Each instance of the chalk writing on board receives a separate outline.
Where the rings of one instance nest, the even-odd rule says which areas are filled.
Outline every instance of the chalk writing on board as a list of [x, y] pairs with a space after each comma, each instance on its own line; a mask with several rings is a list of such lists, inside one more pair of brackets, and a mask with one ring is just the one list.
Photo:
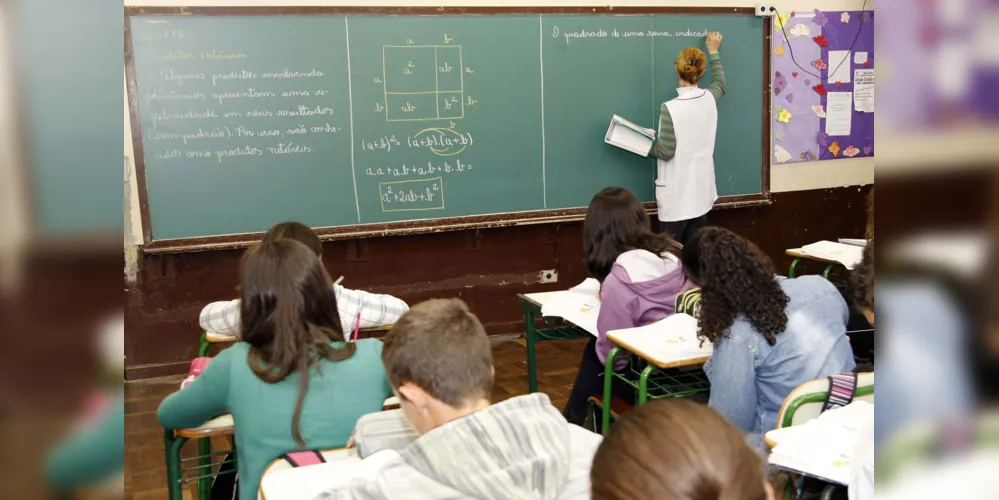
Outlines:
[[247, 146], [243, 147], [223, 150], [214, 151], [217, 157], [220, 164], [224, 158], [244, 156], [258, 156], [263, 155], [263, 151], [257, 147]]
[[664, 31], [647, 30], [643, 31], [627, 31], [621, 32], [614, 28], [609, 32], [602, 28], [590, 29], [583, 29], [575, 31], [562, 31], [557, 25], [553, 25], [552, 30], [552, 38], [563, 37], [567, 45], [571, 40], [618, 38], [649, 37], [696, 37], [701, 38], [706, 37], [706, 31], [686, 30], [672, 32]]
[[215, 127], [217, 128], [207, 130], [202, 128], [187, 133], [165, 132], [152, 130], [147, 134], [147, 138], [151, 141], [168, 140], [181, 140], [184, 144], [201, 139], [231, 138], [233, 135], [231, 131], [228, 127]]
[[267, 148], [271, 154], [294, 154], [309, 153], [313, 151], [310, 147], [303, 145], [291, 143], [284, 144], [279, 142], [276, 146], [268, 147]]
[[134, 39], [145, 41], [157, 40], [180, 39], [185, 39], [186, 37], [182, 29], [166, 29], [162, 30], [140, 30], [133, 34]]
[[435, 154], [441, 156], [452, 156], [460, 153], [473, 144], [473, 139], [471, 133], [465, 133], [459, 132], [451, 128], [429, 128], [421, 131], [414, 135], [407, 138], [407, 143], [410, 147], [425, 148], [429, 149]]
[[212, 77], [212, 82], [213, 86], [218, 86], [219, 81], [223, 81], [235, 79], [250, 79], [257, 78], [257, 74], [253, 72], [245, 70], [233, 70], [228, 72], [213, 74]]
[[225, 51], [221, 51], [214, 49], [208, 50], [200, 50], [200, 59], [221, 60], [236, 60], [245, 59], [248, 57], [245, 53], [237, 51], [229, 52]]
[[285, 110], [278, 110], [276, 113], [277, 116], [302, 116], [325, 115], [333, 115], [333, 110], [331, 107], [318, 105], [313, 107], [303, 105], [299, 105], [297, 109]]
[[224, 104], [226, 100], [275, 97], [278, 94], [268, 91], [258, 91], [253, 88], [249, 88], [245, 91], [224, 92], [218, 93], [212, 93], [212, 98], [219, 101], [220, 104]]
[[464, 71], [462, 45], [448, 45], [454, 39], [445, 35], [446, 45], [383, 45], [383, 73], [380, 79], [376, 77], [374, 83], [381, 83], [384, 89], [384, 103], [375, 106], [375, 112], [385, 112], [386, 121], [425, 121], [463, 118], [466, 103], [464, 97]]
[[178, 120], [206, 119], [217, 118], [218, 114], [212, 108], [207, 108], [203, 110], [191, 110], [170, 112], [170, 111], [155, 112], [150, 112], [149, 116], [152, 121], [154, 127], [158, 127], [161, 121]]
[[427, 162], [425, 166], [421, 166], [402, 164], [398, 166], [393, 166], [378, 168], [374, 168], [370, 167], [366, 169], [365, 175], [371, 177], [399, 177], [422, 176], [445, 173], [448, 174], [469, 171], [473, 169], [473, 164], [463, 162], [460, 158], [453, 161], [448, 161], [437, 163]]
[[164, 92], [156, 89], [146, 95], [146, 100], [148, 104], [154, 101], [168, 101], [191, 100], [200, 100], [205, 99], [205, 95], [201, 91], [185, 92], [178, 92], [173, 90]]
[[437, 178], [386, 182], [379, 183], [379, 190], [382, 212], [441, 210], [445, 209], [443, 182], [442, 177]]
[[383, 150], [391, 153], [393, 146], [401, 146], [401, 142], [397, 139], [395, 135], [385, 136], [372, 140], [361, 140], [361, 149], [366, 151]]

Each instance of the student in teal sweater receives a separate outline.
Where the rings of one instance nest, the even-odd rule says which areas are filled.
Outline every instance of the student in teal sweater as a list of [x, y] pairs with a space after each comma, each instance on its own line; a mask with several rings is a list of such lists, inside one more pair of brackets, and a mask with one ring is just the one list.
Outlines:
[[265, 241], [248, 253], [243, 262], [241, 313], [241, 342], [221, 352], [190, 385], [165, 399], [158, 410], [158, 421], [166, 428], [174, 429], [194, 427], [215, 416], [228, 412], [234, 417], [238, 455], [239, 499], [255, 500], [261, 474], [270, 462], [286, 452], [344, 447], [359, 416], [380, 410], [385, 399], [392, 394], [381, 359], [382, 342], [374, 339], [345, 343], [331, 280], [314, 252], [296, 240], [278, 239]]

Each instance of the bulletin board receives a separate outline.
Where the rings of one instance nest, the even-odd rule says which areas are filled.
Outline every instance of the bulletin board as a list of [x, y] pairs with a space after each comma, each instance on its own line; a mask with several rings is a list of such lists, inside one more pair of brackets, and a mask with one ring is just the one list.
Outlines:
[[874, 11], [823, 11], [817, 10], [782, 13], [774, 18], [772, 107], [774, 162], [780, 164], [855, 157], [874, 156]]

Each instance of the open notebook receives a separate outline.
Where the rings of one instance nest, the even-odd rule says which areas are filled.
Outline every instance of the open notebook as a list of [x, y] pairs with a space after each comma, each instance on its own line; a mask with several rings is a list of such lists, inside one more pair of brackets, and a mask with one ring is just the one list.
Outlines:
[[598, 335], [597, 324], [597, 319], [599, 315], [600, 303], [599, 297], [600, 283], [591, 277], [583, 282], [568, 290], [557, 293], [543, 304], [541, 312], [543, 317], [558, 317], [579, 327], [593, 335]]
[[855, 401], [846, 406], [821, 413], [817, 418], [800, 425], [778, 429], [767, 433], [767, 438], [778, 443], [768, 458], [770, 464], [789, 470], [813, 476], [834, 483], [845, 485], [850, 482], [852, 456], [857, 446], [858, 440], [864, 436], [864, 431], [874, 424], [874, 406], [866, 401]]
[[690, 315], [681, 313], [672, 315], [654, 323], [645, 326], [608, 332], [608, 338], [633, 352], [640, 352], [642, 357], [659, 366], [680, 365], [685, 361], [707, 357], [713, 353], [713, 344], [707, 341], [703, 342], [697, 337], [697, 320]]
[[803, 246], [800, 250], [805, 254], [824, 259], [841, 263], [845, 267], [849, 270], [853, 269], [861, 262], [863, 255], [864, 247], [855, 245], [823, 240], [815, 243]]
[[382, 467], [399, 459], [399, 453], [393, 450], [385, 450], [362, 460], [356, 456], [345, 454], [325, 463], [284, 470], [263, 476], [260, 485], [260, 490], [267, 500], [295, 500], [312, 499], [324, 492], [348, 486], [355, 478], [364, 482], [374, 481]]

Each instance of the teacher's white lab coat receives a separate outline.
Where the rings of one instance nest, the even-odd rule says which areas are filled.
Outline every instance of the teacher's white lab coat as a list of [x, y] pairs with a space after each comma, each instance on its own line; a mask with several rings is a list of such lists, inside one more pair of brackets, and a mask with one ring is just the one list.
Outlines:
[[669, 161], [657, 160], [656, 198], [660, 221], [679, 221], [697, 218], [707, 213], [718, 198], [716, 186], [713, 156], [717, 125], [717, 110], [715, 98], [705, 89], [694, 87], [677, 88], [679, 96], [665, 103], [672, 118], [676, 140], [676, 155]]

